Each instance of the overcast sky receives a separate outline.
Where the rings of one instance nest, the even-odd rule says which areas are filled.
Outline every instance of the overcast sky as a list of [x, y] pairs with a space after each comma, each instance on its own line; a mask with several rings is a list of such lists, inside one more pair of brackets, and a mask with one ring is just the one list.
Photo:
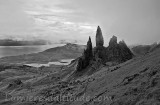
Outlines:
[[33, 39], [38, 38], [51, 40], [56, 41], [63, 39], [72, 40], [76, 40], [84, 42], [88, 40], [88, 36], [91, 36], [94, 44], [95, 39], [94, 39], [96, 32], [95, 32], [98, 25], [101, 27], [106, 44], [107, 44], [109, 40], [113, 35], [117, 36], [119, 40], [123, 39], [128, 44], [150, 44], [157, 41], [159, 42], [160, 38], [160, 0], [0, 0], [0, 38], [7, 38], [7, 37], [11, 38], [22, 39]]

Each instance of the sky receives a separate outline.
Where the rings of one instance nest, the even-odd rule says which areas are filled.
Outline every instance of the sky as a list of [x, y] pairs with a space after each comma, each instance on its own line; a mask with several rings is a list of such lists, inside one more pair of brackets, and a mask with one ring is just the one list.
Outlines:
[[124, 40], [127, 44], [131, 45], [138, 44], [151, 44], [155, 42], [160, 42], [160, 0], [0, 0], [0, 39], [7, 38], [13, 38], [19, 40], [28, 39], [26, 40], [41, 39], [49, 40], [53, 42], [58, 42], [61, 40], [69, 40], [71, 41], [76, 40], [80, 43], [84, 43], [85, 44], [89, 36], [91, 36], [93, 44], [95, 43], [96, 28], [99, 26], [101, 27], [105, 42], [105, 45], [107, 45], [110, 38], [114, 35], [118, 37], [118, 40]]

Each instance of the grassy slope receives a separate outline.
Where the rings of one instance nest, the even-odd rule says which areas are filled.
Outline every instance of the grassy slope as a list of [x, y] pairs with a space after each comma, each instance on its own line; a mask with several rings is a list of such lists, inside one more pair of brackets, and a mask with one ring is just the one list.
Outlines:
[[157, 49], [157, 50], [144, 56], [139, 57], [131, 60], [122, 64], [118, 65], [120, 68], [111, 72], [108, 73], [107, 70], [108, 68], [105, 67], [101, 69], [101, 71], [94, 76], [95, 80], [89, 84], [87, 90], [86, 89], [86, 94], [93, 97], [98, 95], [101, 96], [107, 96], [112, 98], [112, 100], [102, 101], [98, 102], [94, 102], [92, 99], [90, 102], [87, 102], [83, 105], [95, 105], [103, 105], [109, 103], [112, 105], [159, 105], [160, 103], [159, 99], [160, 97], [159, 92], [160, 94], [160, 88], [159, 90], [160, 84], [160, 49]]
[[[159, 86], [160, 88], [160, 49], [156, 49], [156, 50], [152, 52], [142, 56], [138, 57], [116, 66], [109, 68], [105, 66], [100, 68], [97, 72], [89, 76], [85, 75], [77, 80], [71, 79], [71, 81], [64, 81], [68, 76], [74, 72], [75, 68], [75, 64], [64, 67], [64, 71], [61, 67], [52, 67], [40, 69], [37, 72], [36, 68], [12, 68], [15, 72], [11, 69], [3, 71], [0, 75], [1, 77], [6, 78], [1, 81], [0, 88], [0, 92], [11, 92], [10, 95], [21, 95], [25, 96], [28, 95], [32, 95], [36, 96], [38, 95], [42, 95], [46, 97], [51, 96], [62, 94], [65, 95], [69, 93], [75, 93], [74, 97], [78, 97], [84, 94], [89, 97], [88, 101], [78, 102], [38, 102], [40, 103], [32, 102], [23, 102], [18, 104], [14, 104], [13, 102], [8, 101], [6, 102], [0, 101], [0, 105], [32, 105], [33, 103], [37, 105], [76, 105], [110, 105], [108, 104], [115, 105], [159, 105], [159, 101], [160, 97], [159, 95], [160, 91]], [[23, 84], [22, 86], [12, 87], [11, 89], [6, 87], [13, 78], [21, 78]], [[96, 100], [99, 98], [102, 98], [101, 101]], [[7, 73], [10, 73], [10, 76], [7, 77]]]

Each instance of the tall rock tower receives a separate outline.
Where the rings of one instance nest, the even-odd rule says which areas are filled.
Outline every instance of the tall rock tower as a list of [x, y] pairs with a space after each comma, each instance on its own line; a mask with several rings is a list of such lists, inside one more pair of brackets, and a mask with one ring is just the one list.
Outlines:
[[92, 45], [91, 39], [89, 36], [89, 39], [87, 43], [87, 47], [84, 51], [82, 56], [79, 58], [77, 66], [77, 71], [80, 71], [84, 69], [88, 66], [89, 66], [90, 63], [93, 58]]
[[102, 45], [104, 45], [104, 41], [102, 33], [101, 28], [98, 26], [96, 34], [96, 47], [94, 49], [94, 56], [96, 60], [100, 58], [104, 63], [106, 59], [106, 50], [104, 46]]
[[89, 39], [87, 43], [87, 47], [86, 51], [88, 52], [88, 59], [92, 59], [93, 55], [92, 48], [92, 42], [90, 36]]
[[104, 40], [102, 34], [101, 28], [98, 26], [96, 34], [96, 46], [98, 47], [99, 46], [103, 46], [104, 42]]

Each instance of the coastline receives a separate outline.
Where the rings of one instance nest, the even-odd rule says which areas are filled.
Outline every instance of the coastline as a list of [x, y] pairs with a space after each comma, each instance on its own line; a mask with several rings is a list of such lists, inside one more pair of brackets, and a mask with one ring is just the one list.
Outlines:
[[[3, 64], [23, 64], [38, 63], [45, 64], [51, 62], [57, 62], [64, 59], [74, 59], [80, 56], [83, 50], [84, 50], [84, 46], [83, 45], [69, 44], [61, 44], [59, 45], [55, 44], [57, 45], [48, 46], [48, 48], [41, 49], [41, 51], [37, 52], [33, 52], [33, 53], [17, 55], [13, 56], [9, 56], [1, 57], [0, 59], [0, 63]], [[26, 48], [23, 49], [26, 51]]]
[[30, 46], [0, 46], [0, 59], [5, 57], [9, 57], [16, 56], [25, 55], [29, 54], [42, 52], [48, 49], [58, 47], [66, 45], [64, 44], [53, 44], [51, 45], [36, 45], [32, 46], [34, 45]]

